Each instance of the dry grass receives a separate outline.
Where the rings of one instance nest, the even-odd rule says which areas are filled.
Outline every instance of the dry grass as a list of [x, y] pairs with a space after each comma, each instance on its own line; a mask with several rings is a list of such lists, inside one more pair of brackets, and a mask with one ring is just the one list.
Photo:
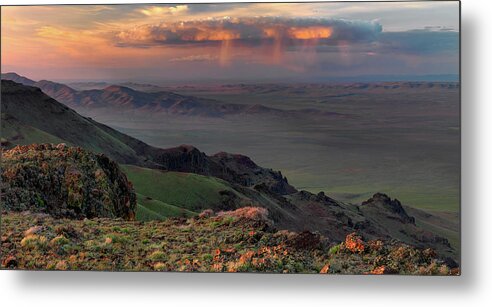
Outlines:
[[[326, 239], [307, 232], [297, 233], [275, 230], [268, 223], [266, 210], [261, 208], [242, 208], [235, 211], [187, 219], [179, 218], [163, 221], [143, 222], [106, 219], [78, 220], [56, 219], [46, 215], [29, 213], [2, 213], [2, 267], [7, 268], [39, 270], [94, 270], [127, 271], [252, 272], [285, 273], [374, 274], [387, 273], [410, 274], [456, 274], [458, 270], [452, 270], [437, 259], [435, 253], [429, 250], [419, 250], [400, 244], [384, 244], [379, 241], [362, 242], [362, 238], [353, 235], [335, 248], [333, 243], [327, 243]], [[365, 248], [354, 250], [350, 244], [354, 239]], [[24, 233], [35, 226], [36, 234]]]

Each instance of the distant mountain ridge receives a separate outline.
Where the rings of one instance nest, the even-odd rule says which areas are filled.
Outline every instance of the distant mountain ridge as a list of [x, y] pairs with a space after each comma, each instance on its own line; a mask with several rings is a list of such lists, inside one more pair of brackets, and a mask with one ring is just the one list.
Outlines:
[[[207, 92], [212, 91], [230, 92], [239, 93], [243, 92], [248, 93], [276, 93], [278, 92], [286, 94], [303, 94], [310, 90], [329, 89], [344, 91], [380, 91], [384, 90], [419, 89], [456, 89], [460, 87], [458, 82], [422, 81], [394, 81], [392, 82], [340, 82], [318, 83], [305, 83], [289, 84], [277, 83], [267, 84], [244, 83], [213, 85], [184, 85], [172, 87], [173, 91], [184, 91], [188, 92], [201, 91]], [[346, 96], [349, 96], [350, 92], [346, 92]]]
[[216, 100], [183, 95], [167, 91], [149, 92], [138, 91], [131, 88], [119, 85], [111, 85], [101, 89], [94, 89], [78, 91], [64, 84], [43, 80], [37, 82], [14, 73], [7, 73], [0, 76], [4, 80], [9, 80], [26, 85], [39, 87], [44, 93], [70, 107], [79, 110], [86, 108], [100, 108], [115, 109], [119, 111], [127, 110], [157, 113], [161, 112], [168, 114], [191, 116], [220, 117], [229, 115], [248, 114], [261, 114], [279, 116], [302, 116], [302, 114], [320, 116], [337, 116], [346, 117], [346, 115], [334, 112], [319, 111], [314, 109], [284, 110], [273, 108], [258, 104], [252, 105], [225, 103]]
[[12, 72], [8, 72], [10, 73], [2, 73], [1, 75], [1, 79], [4, 80], [9, 80], [26, 85], [33, 86], [37, 82]]

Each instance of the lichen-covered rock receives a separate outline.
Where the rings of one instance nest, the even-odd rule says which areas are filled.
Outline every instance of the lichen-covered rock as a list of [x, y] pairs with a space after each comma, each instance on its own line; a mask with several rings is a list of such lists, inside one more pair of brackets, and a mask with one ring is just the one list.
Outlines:
[[4, 151], [2, 155], [2, 181], [1, 186], [3, 210], [12, 211], [28, 211], [47, 213], [55, 217], [73, 218], [77, 219], [99, 217], [106, 217], [113, 218], [118, 217], [130, 220], [135, 219], [136, 197], [132, 185], [120, 170], [118, 164], [101, 154], [95, 154], [77, 147], [68, 147], [62, 144], [58, 145], [46, 144], [33, 144], [35, 145], [20, 146]]
[[364, 241], [363, 237], [354, 232], [346, 236], [345, 242], [341, 243], [340, 248], [335, 252], [330, 252], [329, 267], [326, 273], [335, 274], [360, 274], [381, 275], [392, 274], [415, 275], [460, 275], [459, 266], [453, 259], [454, 264], [438, 257], [434, 250], [430, 249], [421, 249], [413, 247], [395, 240], [384, 242], [380, 240], [376, 240]]
[[344, 243], [344, 247], [348, 250], [355, 253], [360, 253], [365, 251], [365, 244], [360, 236], [355, 233], [350, 233], [352, 234], [347, 235], [346, 239]]

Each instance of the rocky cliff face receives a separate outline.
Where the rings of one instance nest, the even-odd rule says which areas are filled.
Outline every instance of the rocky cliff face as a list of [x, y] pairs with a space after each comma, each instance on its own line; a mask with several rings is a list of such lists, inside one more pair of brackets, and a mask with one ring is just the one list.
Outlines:
[[283, 176], [280, 171], [275, 171], [271, 169], [263, 168], [257, 165], [248, 157], [243, 155], [221, 152], [212, 156], [211, 160], [217, 164], [218, 168], [215, 172], [216, 176], [225, 180], [245, 186], [253, 186], [259, 184], [267, 185], [265, 186], [273, 192], [283, 195], [295, 193], [297, 190], [293, 186], [289, 185], [287, 178]]
[[189, 145], [182, 145], [174, 148], [146, 150], [146, 154], [150, 156], [152, 161], [165, 170], [173, 171], [194, 173], [203, 175], [216, 177], [232, 183], [247, 187], [251, 187], [260, 184], [264, 185], [272, 192], [284, 195], [297, 192], [297, 190], [289, 184], [286, 178], [280, 172], [258, 166], [247, 156], [222, 152], [212, 156], [208, 156], [194, 147]]
[[2, 181], [1, 186], [3, 211], [22, 211], [26, 210], [50, 214], [55, 217], [72, 218], [78, 219], [100, 217], [121, 218], [132, 221], [135, 217], [136, 199], [135, 193], [131, 184], [120, 170], [117, 164], [105, 156], [94, 154], [77, 147], [69, 147], [62, 145], [41, 144], [41, 145], [18, 146], [13, 149], [4, 151], [2, 157]]
[[380, 193], [376, 193], [369, 199], [365, 201], [361, 204], [363, 210], [367, 209], [372, 208], [381, 212], [386, 212], [386, 216], [391, 219], [399, 220], [403, 223], [406, 223], [415, 225], [415, 218], [408, 215], [402, 206], [399, 200], [395, 199], [394, 200], [384, 194]]

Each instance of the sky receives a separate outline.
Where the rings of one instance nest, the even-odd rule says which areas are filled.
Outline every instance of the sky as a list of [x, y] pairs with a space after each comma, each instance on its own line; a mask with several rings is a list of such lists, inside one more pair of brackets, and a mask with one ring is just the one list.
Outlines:
[[27, 6], [2, 6], [1, 11], [1, 56], [2, 72], [16, 72], [35, 80], [46, 79], [58, 81], [69, 80], [81, 80], [179, 81], [221, 80], [250, 81], [288, 80], [293, 81], [334, 79], [357, 76], [386, 75], [401, 76], [459, 74], [459, 3], [454, 1], [430, 1], [423, 2], [247, 3], [213, 4], [131, 5]]

